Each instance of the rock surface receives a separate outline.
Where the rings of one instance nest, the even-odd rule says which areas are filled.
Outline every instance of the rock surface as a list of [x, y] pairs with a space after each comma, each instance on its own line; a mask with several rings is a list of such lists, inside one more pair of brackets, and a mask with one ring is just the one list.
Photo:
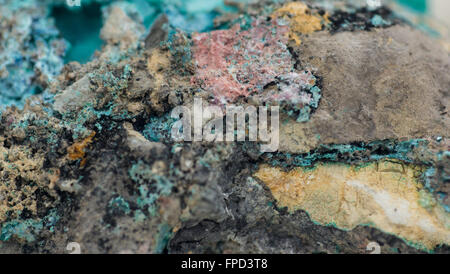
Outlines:
[[[238, 5], [237, 11], [216, 18], [216, 28], [202, 23], [199, 34], [179, 30], [175, 14], [189, 12], [189, 5], [171, 6], [167, 18], [161, 17], [150, 33], [145, 32], [141, 21], [124, 5], [102, 1], [107, 11], [102, 34], [105, 44], [90, 62], [82, 65], [74, 62], [65, 65], [45, 91], [53, 95], [50, 101], [35, 96], [22, 107], [7, 107], [0, 114], [0, 253], [67, 253], [66, 246], [71, 242], [79, 243], [82, 253], [365, 253], [369, 242], [379, 243], [382, 253], [449, 253], [449, 176], [450, 170], [449, 135], [449, 52], [431, 38], [398, 19], [386, 8], [367, 10], [334, 4], [326, 10], [323, 1], [289, 4], [266, 0], [249, 5]], [[258, 142], [175, 142], [171, 137], [171, 128], [177, 120], [170, 116], [176, 106], [192, 107], [195, 96], [221, 108], [226, 102], [246, 107], [263, 103], [280, 106], [280, 146], [278, 152], [262, 153]], [[305, 29], [303, 24], [312, 20], [315, 27]], [[197, 14], [210, 14], [212, 9], [204, 9]], [[217, 83], [226, 89], [215, 90]]]

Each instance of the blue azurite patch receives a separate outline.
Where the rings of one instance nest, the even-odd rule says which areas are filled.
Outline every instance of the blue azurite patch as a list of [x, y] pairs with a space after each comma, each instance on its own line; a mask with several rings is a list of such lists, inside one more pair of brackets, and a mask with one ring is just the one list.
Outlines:
[[119, 196], [118, 197], [112, 198], [109, 202], [108, 206], [110, 211], [113, 212], [120, 212], [125, 214], [129, 214], [130, 212], [130, 206], [129, 204], [123, 197]]
[[387, 20], [383, 19], [380, 15], [374, 15], [371, 20], [371, 24], [375, 26], [375, 27], [386, 26], [390, 25], [392, 23]]
[[20, 239], [22, 239], [28, 242], [33, 242], [38, 234], [44, 229], [48, 229], [50, 232], [54, 232], [54, 227], [59, 220], [59, 217], [56, 210], [51, 210], [48, 215], [41, 219], [24, 219], [26, 220], [19, 219], [15, 219], [5, 223], [2, 226], [0, 236], [0, 241], [8, 241], [14, 236]]
[[158, 233], [156, 236], [156, 240], [155, 253], [159, 253], [157, 254], [163, 253], [164, 250], [167, 246], [169, 242], [172, 237], [172, 229], [168, 224], [164, 223], [158, 227]]
[[144, 137], [149, 140], [153, 142], [166, 142], [170, 140], [171, 136], [171, 130], [173, 125], [176, 121], [175, 119], [171, 118], [169, 114], [166, 114], [160, 117], [151, 117], [149, 122], [145, 126], [143, 132]]
[[[305, 167], [312, 166], [317, 162], [321, 161], [336, 162], [344, 161], [350, 163], [354, 161], [366, 162], [384, 159], [396, 159], [411, 163], [413, 160], [413, 155], [411, 154], [415, 148], [424, 147], [429, 143], [425, 140], [421, 139], [414, 139], [400, 142], [389, 140], [377, 141], [366, 143], [362, 142], [353, 144], [339, 144], [321, 145], [316, 149], [308, 153], [294, 155], [287, 153], [270, 153], [265, 156], [270, 159], [270, 163], [274, 166], [283, 166], [281, 167], [296, 166]], [[423, 163], [427, 165], [432, 163]]]
[[128, 172], [131, 179], [139, 185], [137, 188], [138, 190], [138, 197], [136, 202], [139, 208], [143, 210], [146, 209], [150, 215], [156, 215], [156, 202], [158, 198], [162, 196], [166, 196], [170, 195], [172, 190], [173, 184], [168, 178], [163, 175], [154, 173], [151, 169], [151, 167], [140, 159], [138, 162], [132, 165]]
[[32, 95], [40, 94], [48, 83], [52, 81], [60, 72], [64, 64], [63, 58], [66, 51], [67, 45], [66, 41], [59, 36], [59, 32], [55, 26], [52, 20], [48, 15], [48, 7], [44, 5], [39, 1], [24, 1], [4, 0], [0, 5], [0, 9], [2, 25], [2, 32], [0, 40], [0, 110], [6, 106], [13, 105], [22, 107], [26, 99]]

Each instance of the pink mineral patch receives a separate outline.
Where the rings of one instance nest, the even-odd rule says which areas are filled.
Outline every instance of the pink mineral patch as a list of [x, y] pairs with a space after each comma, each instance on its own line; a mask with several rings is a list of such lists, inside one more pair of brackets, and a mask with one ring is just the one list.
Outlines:
[[[288, 41], [288, 27], [274, 22], [268, 22], [264, 20], [256, 20], [249, 30], [242, 30], [238, 24], [227, 30], [219, 30], [206, 33], [198, 33], [193, 35], [193, 45], [192, 50], [196, 68], [196, 74], [191, 81], [207, 91], [211, 92], [217, 104], [223, 104], [233, 102], [240, 96], [246, 97], [250, 95], [261, 91], [268, 84], [272, 82], [279, 76], [284, 76], [297, 87], [311, 83], [310, 75], [294, 72], [294, 61], [286, 45]], [[300, 90], [291, 91], [287, 89], [280, 97], [302, 101], [308, 101], [304, 94], [299, 94]]]

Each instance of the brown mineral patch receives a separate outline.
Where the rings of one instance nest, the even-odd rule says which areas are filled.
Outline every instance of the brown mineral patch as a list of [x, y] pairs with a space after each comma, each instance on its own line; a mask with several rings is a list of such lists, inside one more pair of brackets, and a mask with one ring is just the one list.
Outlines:
[[140, 25], [135, 22], [118, 6], [115, 6], [111, 8], [110, 14], [107, 18], [101, 31], [100, 36], [103, 40], [111, 44], [119, 44], [122, 49], [128, 48], [130, 46], [137, 43], [140, 35], [144, 30], [143, 26]]
[[147, 70], [154, 79], [154, 90], [150, 95], [150, 99], [153, 109], [159, 112], [163, 112], [164, 110], [163, 104], [161, 98], [168, 96], [168, 89], [164, 87], [168, 86], [171, 80], [167, 78], [167, 71], [171, 68], [170, 56], [170, 52], [165, 52], [160, 49], [155, 49], [151, 51], [151, 52], [147, 60]]
[[[318, 145], [332, 143], [343, 144], [358, 141], [370, 142], [375, 140], [394, 139], [408, 139], [429, 138], [435, 136], [449, 137], [450, 117], [447, 113], [450, 106], [450, 76], [447, 72], [450, 65], [449, 54], [440, 45], [418, 31], [406, 26], [397, 25], [389, 28], [376, 30], [377, 36], [370, 32], [345, 32], [332, 35], [325, 32], [315, 32], [304, 38], [301, 46], [297, 48], [302, 65], [313, 70], [322, 77], [322, 97], [318, 108], [307, 123], [288, 122], [284, 126], [288, 128], [285, 133], [295, 132], [299, 134], [285, 134], [280, 128], [280, 150], [294, 153], [307, 152]], [[318, 144], [316, 136], [321, 136]]]
[[21, 211], [28, 210], [31, 214], [36, 214], [37, 207], [36, 192], [39, 189], [45, 189], [53, 195], [53, 192], [51, 192], [57, 172], [55, 169], [43, 170], [44, 158], [42, 154], [33, 154], [31, 149], [21, 146], [15, 146], [7, 148], [0, 144], [0, 223], [4, 221], [8, 218], [17, 218]]
[[166, 70], [171, 67], [170, 66], [170, 57], [168, 52], [163, 52], [162, 50], [158, 49], [154, 49], [150, 54], [150, 55], [147, 60], [147, 67], [148, 71], [155, 79], [156, 85], [154, 86], [159, 87], [167, 81], [164, 80], [166, 80], [162, 71]]

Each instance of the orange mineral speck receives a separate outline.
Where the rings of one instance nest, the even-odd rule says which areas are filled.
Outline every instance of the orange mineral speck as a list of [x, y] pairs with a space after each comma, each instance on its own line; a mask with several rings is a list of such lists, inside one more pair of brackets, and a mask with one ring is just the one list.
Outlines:
[[75, 160], [82, 159], [80, 165], [80, 166], [84, 166], [86, 162], [85, 153], [86, 155], [85, 149], [92, 141], [96, 133], [93, 131], [89, 136], [84, 139], [80, 141], [75, 143], [69, 147], [68, 146], [67, 152], [68, 150], [68, 156], [70, 160]]

